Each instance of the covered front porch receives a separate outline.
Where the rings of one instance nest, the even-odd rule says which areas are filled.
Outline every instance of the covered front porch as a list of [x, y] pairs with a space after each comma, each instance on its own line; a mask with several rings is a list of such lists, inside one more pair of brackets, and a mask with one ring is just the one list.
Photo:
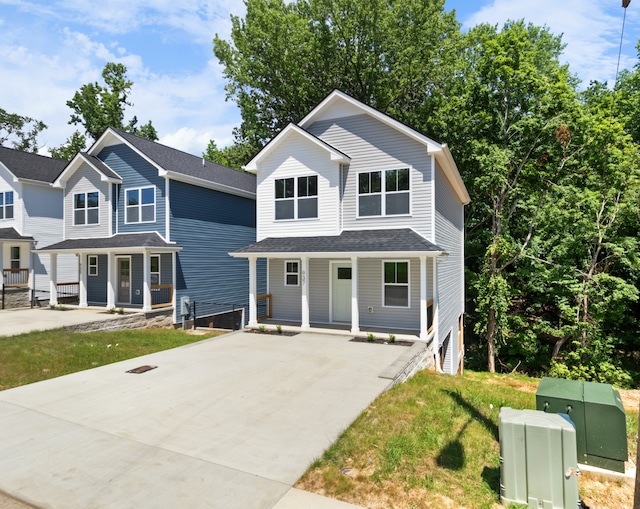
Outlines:
[[77, 255], [80, 265], [80, 279], [78, 285], [78, 306], [82, 308], [92, 305], [102, 305], [108, 309], [121, 308], [129, 308], [140, 309], [145, 312], [164, 307], [173, 307], [175, 303], [176, 281], [176, 253], [182, 249], [175, 244], [167, 242], [155, 232], [135, 234], [120, 234], [105, 238], [79, 239], [70, 239], [38, 251], [49, 254], [51, 261], [50, 280], [51, 296], [50, 305], [57, 305], [56, 276], [58, 254], [73, 253]]
[[14, 228], [2, 228], [0, 231], [0, 267], [2, 270], [2, 277], [0, 281], [0, 286], [7, 287], [29, 287], [32, 279], [31, 273], [33, 269], [31, 261], [31, 251], [35, 245], [35, 241], [33, 237], [20, 235]]
[[[410, 229], [344, 232], [336, 237], [268, 238], [230, 254], [247, 259], [249, 263], [250, 285], [248, 327], [257, 328], [266, 323], [276, 325], [291, 324], [303, 331], [326, 329], [366, 337], [368, 333], [399, 337], [431, 343], [438, 335], [438, 299], [437, 260], [445, 258], [446, 253]], [[272, 311], [266, 321], [259, 321], [264, 296], [257, 294], [257, 262], [258, 258], [266, 258], [268, 266], [268, 294]]]

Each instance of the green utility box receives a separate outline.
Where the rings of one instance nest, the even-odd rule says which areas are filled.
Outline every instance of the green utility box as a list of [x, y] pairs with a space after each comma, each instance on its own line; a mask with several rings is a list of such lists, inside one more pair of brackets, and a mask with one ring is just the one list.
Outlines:
[[575, 428], [567, 417], [557, 414], [550, 414], [534, 410], [518, 410], [502, 407], [499, 416], [500, 464], [500, 492], [502, 505], [508, 505], [512, 503], [525, 504], [531, 509], [574, 509], [581, 506], [578, 490], [576, 439]]
[[536, 408], [547, 413], [567, 413], [575, 425], [576, 431], [578, 462], [620, 472], [625, 472], [624, 462], [628, 460], [626, 428], [626, 416], [619, 393], [608, 384], [559, 379], [546, 377], [541, 380], [536, 395]]

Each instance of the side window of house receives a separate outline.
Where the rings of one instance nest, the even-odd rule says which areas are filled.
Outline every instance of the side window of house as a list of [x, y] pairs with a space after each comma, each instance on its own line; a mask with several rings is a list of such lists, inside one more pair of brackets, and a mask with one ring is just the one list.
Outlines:
[[155, 222], [155, 186], [150, 187], [146, 187], [126, 190], [125, 219], [125, 223], [136, 223]]
[[20, 267], [20, 247], [18, 246], [12, 246], [10, 249], [10, 268], [13, 269], [19, 269]]
[[160, 256], [154, 255], [150, 257], [150, 285], [160, 285]]
[[301, 177], [278, 179], [275, 180], [275, 220], [318, 218], [318, 186], [317, 175]]
[[14, 216], [14, 204], [13, 191], [8, 191], [6, 192], [0, 192], [0, 219], [12, 219]]
[[98, 256], [94, 255], [89, 255], [88, 258], [88, 264], [87, 262], [88, 270], [88, 275], [91, 276], [98, 276]]
[[410, 197], [409, 168], [380, 171], [364, 172], [358, 174], [358, 216], [363, 217], [369, 216], [402, 215], [410, 214]]
[[86, 193], [78, 193], [74, 194], [74, 225], [80, 225], [99, 224], [99, 203], [98, 192], [88, 192]]
[[384, 280], [383, 287], [383, 303], [385, 307], [409, 307], [409, 261], [385, 261], [384, 264], [383, 276]]
[[285, 261], [285, 286], [299, 286], [299, 261]]

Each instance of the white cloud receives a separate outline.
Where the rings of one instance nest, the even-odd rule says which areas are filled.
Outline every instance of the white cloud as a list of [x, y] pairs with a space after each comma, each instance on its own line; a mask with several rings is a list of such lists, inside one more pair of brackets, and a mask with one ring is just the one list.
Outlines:
[[[501, 26], [505, 21], [523, 19], [536, 25], [546, 25], [555, 35], [561, 35], [566, 46], [563, 57], [565, 62], [569, 62], [571, 71], [579, 76], [585, 86], [592, 80], [608, 81], [611, 86], [614, 80], [624, 12], [619, 2], [610, 0], [538, 0], [534, 2], [516, 2], [512, 0], [495, 0], [466, 19], [462, 20], [466, 28], [485, 22]], [[620, 63], [620, 69], [629, 68], [635, 64], [635, 50], [629, 48], [635, 41], [629, 41], [629, 34], [638, 27], [639, 16], [631, 9], [627, 9], [625, 53]], [[614, 3], [617, 9], [612, 9]]]

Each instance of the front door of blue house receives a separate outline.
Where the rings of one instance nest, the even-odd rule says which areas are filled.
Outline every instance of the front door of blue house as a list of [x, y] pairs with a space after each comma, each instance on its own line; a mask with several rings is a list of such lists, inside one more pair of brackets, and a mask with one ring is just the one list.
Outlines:
[[127, 304], [131, 302], [131, 262], [130, 258], [126, 258], [117, 258], [117, 269], [118, 279], [117, 283], [118, 287], [117, 294], [117, 299], [118, 303]]
[[331, 291], [332, 322], [351, 322], [351, 316], [352, 277], [352, 268], [350, 262], [331, 262], [331, 269], [332, 274], [331, 281], [332, 288]]

